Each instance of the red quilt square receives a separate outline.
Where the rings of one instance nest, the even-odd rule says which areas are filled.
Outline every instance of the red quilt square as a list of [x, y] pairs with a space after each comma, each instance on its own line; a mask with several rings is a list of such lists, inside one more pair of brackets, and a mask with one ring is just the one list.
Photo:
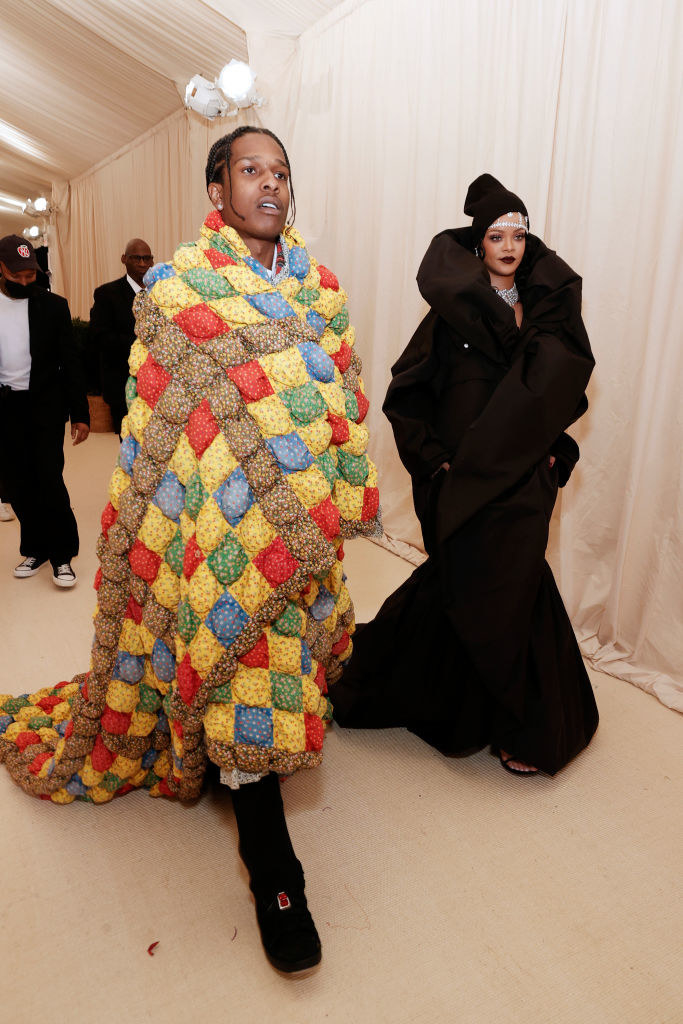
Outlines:
[[186, 705], [190, 705], [202, 683], [202, 679], [192, 665], [189, 653], [186, 653], [183, 659], [177, 669], [177, 677], [178, 687], [182, 700]]
[[149, 355], [139, 370], [137, 376], [137, 392], [151, 408], [154, 408], [157, 402], [163, 393], [171, 379], [171, 375]]
[[56, 705], [64, 702], [64, 697], [60, 695], [51, 696], [45, 697], [38, 702], [37, 707], [40, 707], [46, 714], [50, 714]]
[[332, 647], [332, 653], [337, 656], [343, 654], [348, 648], [350, 640], [348, 633], [344, 632], [340, 638]]
[[14, 741], [19, 750], [23, 752], [27, 746], [42, 743], [40, 736], [36, 732], [30, 731], [24, 731], [16, 735]]
[[242, 664], [252, 668], [269, 668], [269, 650], [266, 634], [262, 633], [255, 645], [248, 651], [238, 659]]
[[102, 738], [101, 734], [97, 734], [91, 755], [91, 759], [93, 767], [96, 771], [104, 772], [108, 770], [116, 757], [116, 754], [107, 748]]
[[188, 542], [185, 549], [183, 565], [183, 575], [189, 580], [202, 561], [206, 558], [198, 545], [194, 535], [193, 535]]
[[129, 713], [123, 713], [114, 710], [107, 705], [104, 712], [101, 717], [101, 728], [114, 735], [122, 735], [127, 733], [130, 726], [132, 715]]
[[179, 739], [183, 740], [184, 733], [183, 726], [181, 720], [175, 719], [172, 723], [173, 730]]
[[135, 599], [131, 596], [128, 602], [125, 615], [125, 618], [134, 620], [139, 625], [142, 621], [143, 612], [142, 608]]
[[339, 290], [339, 282], [335, 274], [323, 265], [318, 265], [318, 270], [320, 277], [320, 283], [321, 287], [337, 291]]
[[46, 761], [53, 756], [52, 751], [48, 750], [40, 753], [33, 759], [28, 769], [32, 774], [37, 775], [45, 762]]
[[281, 538], [277, 537], [266, 549], [258, 554], [253, 560], [254, 564], [273, 587], [280, 585], [289, 579], [299, 567], [299, 562], [290, 554]]
[[229, 327], [224, 320], [220, 317], [204, 303], [200, 303], [175, 315], [173, 319], [188, 337], [197, 342], [202, 342], [227, 332]]
[[207, 216], [204, 222], [204, 225], [211, 230], [218, 232], [225, 226], [225, 224], [222, 217], [218, 211], [214, 209]]
[[367, 398], [360, 388], [354, 393], [357, 401], [359, 412], [358, 418], [356, 422], [360, 423], [364, 420], [369, 408], [369, 402]]
[[325, 500], [309, 510], [309, 515], [325, 534], [328, 539], [332, 539], [338, 536], [340, 528], [340, 515], [339, 510], [329, 495]]
[[246, 402], [251, 402], [272, 395], [274, 391], [261, 365], [255, 360], [240, 366], [232, 368], [227, 371], [228, 375], [237, 386]]
[[219, 432], [220, 428], [211, 410], [208, 400], [204, 398], [199, 406], [190, 414], [185, 432], [198, 460]]
[[321, 750], [323, 746], [324, 732], [324, 727], [323, 723], [319, 717], [309, 713], [305, 713], [304, 716], [306, 740], [306, 750]]
[[325, 668], [322, 663], [319, 663], [315, 678], [315, 682], [322, 694], [326, 694], [328, 692], [328, 688], [326, 680], [326, 673]]
[[113, 525], [118, 517], [118, 512], [109, 501], [103, 511], [101, 517], [101, 526], [104, 536], [107, 537], [109, 528]]
[[366, 487], [364, 491], [363, 502], [363, 506], [361, 516], [361, 522], [371, 521], [377, 514], [379, 507], [379, 492], [377, 487]]
[[227, 265], [236, 265], [235, 261], [225, 253], [219, 251], [213, 248], [209, 248], [204, 254], [210, 262], [213, 269], [217, 269]]
[[346, 342], [342, 341], [339, 348], [336, 353], [332, 354], [331, 357], [342, 374], [347, 370], [350, 364], [352, 356], [352, 352], [350, 347]]
[[337, 445], [343, 444], [349, 440], [350, 433], [348, 421], [344, 417], [338, 416], [328, 411], [327, 418], [332, 429], [332, 434], [331, 443]]
[[157, 575], [161, 561], [161, 557], [156, 553], [147, 548], [140, 539], [137, 539], [128, 554], [128, 559], [132, 569], [135, 574], [150, 584], [153, 582]]
[[96, 574], [94, 579], [93, 586], [96, 591], [100, 588], [103, 579], [103, 575], [101, 567], [99, 567], [96, 572]]

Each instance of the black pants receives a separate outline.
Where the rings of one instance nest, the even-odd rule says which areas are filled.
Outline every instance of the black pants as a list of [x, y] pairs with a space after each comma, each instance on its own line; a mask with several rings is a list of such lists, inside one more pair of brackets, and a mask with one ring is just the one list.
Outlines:
[[12, 506], [21, 527], [20, 554], [50, 560], [54, 566], [70, 561], [79, 552], [79, 542], [77, 526], [63, 478], [64, 456], [64, 422], [57, 416], [46, 420], [37, 415], [33, 397], [28, 391], [13, 391], [5, 387], [0, 390], [0, 477], [3, 483], [4, 497]]

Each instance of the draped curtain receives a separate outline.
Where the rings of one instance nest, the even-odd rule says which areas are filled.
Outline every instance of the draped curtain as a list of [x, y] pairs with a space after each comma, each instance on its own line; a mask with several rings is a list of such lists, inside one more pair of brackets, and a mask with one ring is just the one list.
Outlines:
[[[392, 365], [426, 310], [413, 278], [433, 234], [468, 222], [461, 211], [467, 184], [482, 171], [489, 171], [526, 199], [532, 229], [584, 277], [584, 315], [597, 359], [588, 414], [573, 429], [583, 456], [553, 520], [550, 557], [585, 654], [602, 670], [628, 679], [683, 711], [683, 637], [681, 585], [683, 558], [681, 449], [683, 445], [681, 322], [683, 317], [677, 258], [683, 211], [682, 78], [683, 8], [674, 0], [435, 0], [348, 0], [292, 43], [274, 35], [247, 33], [250, 61], [268, 82], [268, 104], [257, 115], [286, 141], [293, 164], [299, 227], [314, 253], [338, 274], [347, 290], [372, 407], [373, 455], [379, 466], [386, 532], [396, 543], [420, 548], [408, 483], [380, 408]], [[70, 213], [60, 227], [68, 292], [74, 309], [87, 310], [94, 285], [116, 275], [115, 259], [129, 234], [147, 237], [158, 258], [166, 257], [181, 238], [193, 238], [206, 207], [202, 170], [210, 139], [225, 130], [181, 113], [96, 172], [70, 184]]]

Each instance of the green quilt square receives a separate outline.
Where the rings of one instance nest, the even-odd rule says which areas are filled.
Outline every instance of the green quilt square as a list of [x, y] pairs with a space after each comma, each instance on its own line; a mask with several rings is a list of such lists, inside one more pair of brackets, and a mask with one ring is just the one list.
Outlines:
[[325, 402], [317, 388], [311, 381], [304, 385], [282, 391], [279, 396], [288, 409], [294, 421], [301, 424], [307, 424], [325, 413], [327, 407]]
[[272, 692], [272, 705], [274, 709], [297, 713], [303, 713], [302, 681], [300, 677], [293, 676], [282, 673], [271, 671], [270, 676]]
[[229, 533], [221, 543], [207, 558], [207, 564], [218, 580], [224, 585], [230, 585], [238, 579], [246, 567], [249, 561], [247, 554], [234, 536]]

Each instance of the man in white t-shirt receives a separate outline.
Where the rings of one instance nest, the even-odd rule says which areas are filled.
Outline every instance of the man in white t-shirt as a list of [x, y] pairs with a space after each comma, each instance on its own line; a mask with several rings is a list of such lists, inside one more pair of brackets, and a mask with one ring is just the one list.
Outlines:
[[24, 557], [14, 570], [15, 578], [33, 577], [46, 561], [52, 563], [54, 584], [69, 588], [77, 582], [71, 563], [79, 548], [77, 525], [63, 478], [64, 423], [70, 416], [73, 444], [79, 444], [89, 436], [89, 416], [83, 368], [74, 341], [67, 300], [35, 285], [37, 262], [32, 245], [15, 234], [0, 239], [0, 474], [5, 498], [11, 503], [21, 526], [20, 552]]

